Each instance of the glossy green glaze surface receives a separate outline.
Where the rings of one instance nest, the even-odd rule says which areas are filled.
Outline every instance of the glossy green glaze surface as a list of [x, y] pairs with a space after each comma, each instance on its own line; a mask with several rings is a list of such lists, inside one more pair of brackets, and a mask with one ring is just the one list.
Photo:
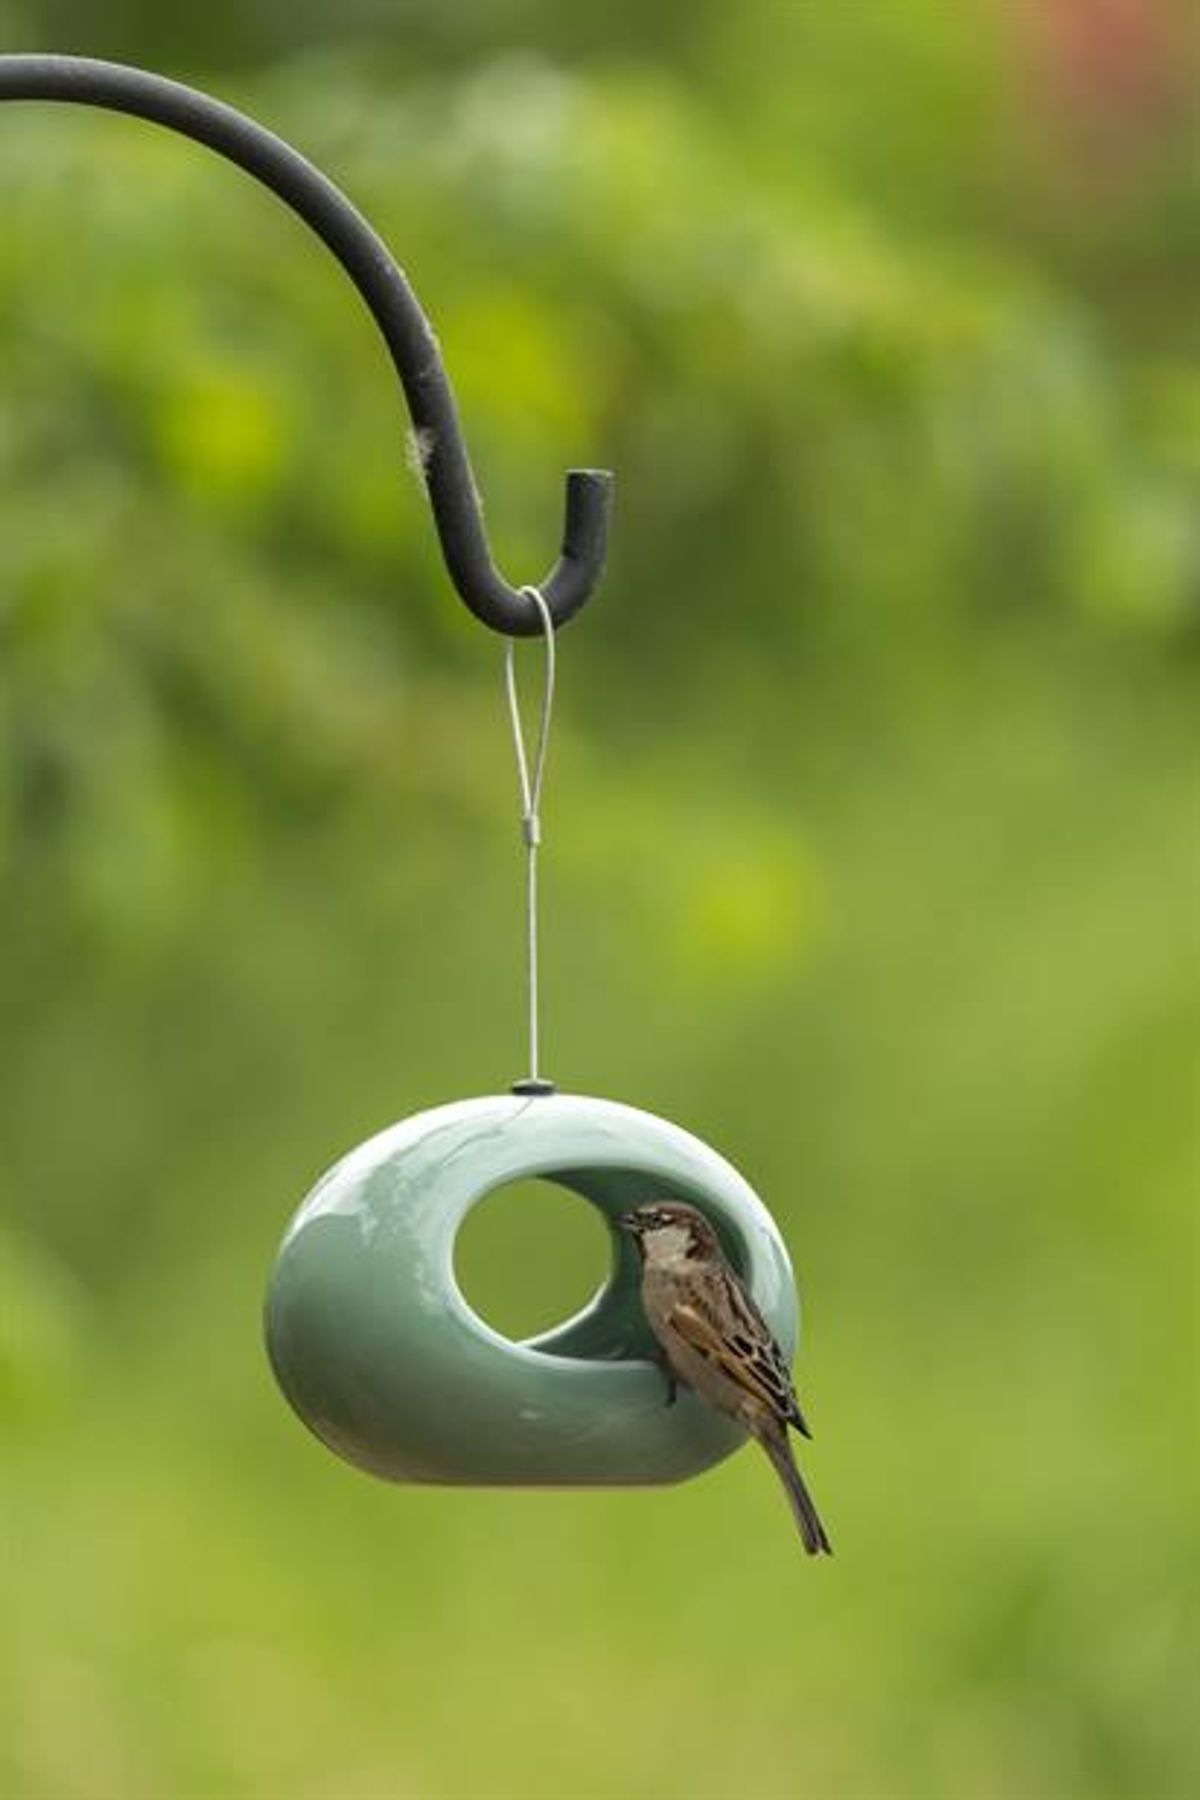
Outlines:
[[268, 1352], [281, 1388], [299, 1415], [330, 1448], [367, 1471], [397, 1481], [485, 1484], [577, 1485], [662, 1483], [685, 1478], [722, 1459], [741, 1443], [743, 1434], [683, 1392], [669, 1409], [637, 1291], [635, 1252], [613, 1227], [613, 1268], [600, 1292], [585, 1310], [548, 1333], [519, 1344], [500, 1335], [472, 1310], [455, 1280], [454, 1241], [467, 1212], [494, 1189], [524, 1177], [547, 1178], [579, 1194], [609, 1218], [646, 1199], [671, 1195], [690, 1201], [712, 1218], [783, 1347], [793, 1355], [798, 1331], [796, 1297], [787, 1253], [769, 1214], [741, 1176], [709, 1146], [670, 1123], [616, 1102], [558, 1094], [530, 1099], [501, 1095], [446, 1105], [398, 1123], [351, 1151], [320, 1180], [291, 1222], [279, 1254], [265, 1307]]

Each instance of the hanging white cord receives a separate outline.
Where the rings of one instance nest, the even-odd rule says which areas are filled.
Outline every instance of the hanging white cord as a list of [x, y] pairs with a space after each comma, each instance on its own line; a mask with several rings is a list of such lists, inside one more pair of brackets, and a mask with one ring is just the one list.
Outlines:
[[505, 649], [505, 685], [517, 767], [521, 806], [521, 833], [526, 852], [526, 942], [529, 1066], [528, 1082], [535, 1088], [544, 1082], [540, 1074], [539, 1000], [538, 852], [542, 840], [540, 810], [556, 680], [556, 645], [554, 624], [546, 601], [536, 586], [527, 586], [519, 590], [535, 604], [540, 615], [545, 645], [544, 681], [536, 738], [531, 766], [524, 737], [515, 674], [515, 640], [508, 638]]

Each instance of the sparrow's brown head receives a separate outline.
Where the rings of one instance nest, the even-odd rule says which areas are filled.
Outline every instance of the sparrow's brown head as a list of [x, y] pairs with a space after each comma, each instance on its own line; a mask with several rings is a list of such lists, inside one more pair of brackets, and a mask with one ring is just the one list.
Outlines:
[[664, 1200], [645, 1203], [621, 1215], [617, 1221], [619, 1228], [633, 1239], [643, 1259], [707, 1258], [721, 1255], [713, 1227], [699, 1210], [683, 1202]]

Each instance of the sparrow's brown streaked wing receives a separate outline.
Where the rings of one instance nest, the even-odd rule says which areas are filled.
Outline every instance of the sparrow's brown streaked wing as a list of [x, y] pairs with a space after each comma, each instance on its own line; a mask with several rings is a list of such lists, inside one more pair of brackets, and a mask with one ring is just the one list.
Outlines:
[[745, 1338], [755, 1340], [758, 1355], [771, 1365], [771, 1381], [786, 1398], [786, 1405], [782, 1406], [782, 1416], [805, 1437], [811, 1437], [811, 1433], [800, 1409], [788, 1366], [776, 1341], [754, 1301], [740, 1280], [733, 1278], [729, 1280], [730, 1299], [742, 1323]]
[[778, 1419], [805, 1428], [786, 1368], [769, 1332], [737, 1302], [745, 1300], [736, 1283], [727, 1283], [733, 1326], [725, 1329], [701, 1296], [693, 1294], [672, 1308], [668, 1322], [697, 1353], [716, 1366], [737, 1386], [765, 1404]]

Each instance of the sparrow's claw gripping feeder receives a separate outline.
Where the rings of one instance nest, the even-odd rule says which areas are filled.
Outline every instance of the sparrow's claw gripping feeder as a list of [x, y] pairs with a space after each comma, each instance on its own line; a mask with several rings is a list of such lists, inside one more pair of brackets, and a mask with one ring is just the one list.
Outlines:
[[[328, 1446], [359, 1467], [391, 1480], [494, 1485], [601, 1485], [670, 1482], [697, 1473], [739, 1447], [740, 1429], [684, 1393], [670, 1409], [640, 1304], [632, 1248], [615, 1230], [611, 1275], [591, 1304], [556, 1329], [521, 1344], [502, 1337], [472, 1311], [454, 1278], [454, 1241], [468, 1211], [501, 1185], [535, 1175], [575, 1192], [612, 1220], [632, 1205], [666, 1195], [692, 1202], [710, 1217], [786, 1355], [796, 1350], [797, 1306], [787, 1254], [768, 1212], [739, 1174], [713, 1150], [672, 1124], [621, 1104], [559, 1093], [537, 1073], [535, 884], [539, 794], [551, 687], [548, 691], [532, 787], [526, 767], [509, 661], [510, 696], [522, 783], [530, 884], [531, 1071], [509, 1094], [448, 1104], [395, 1124], [342, 1158], [313, 1189], [287, 1230], [269, 1288], [265, 1326], [271, 1363], [291, 1405]], [[605, 555], [612, 476], [592, 469], [568, 473], [562, 552], [539, 587], [511, 587], [495, 569], [452, 392], [432, 330], [405, 277], [378, 236], [330, 181], [288, 145], [245, 116], [202, 93], [141, 70], [82, 57], [0, 55], [0, 100], [67, 101], [135, 115], [188, 136], [245, 169], [302, 217], [347, 271], [384, 336], [419, 437], [423, 476], [447, 569], [462, 600], [483, 623], [510, 638], [545, 634], [552, 685], [554, 632], [583, 606], [599, 580]]]

